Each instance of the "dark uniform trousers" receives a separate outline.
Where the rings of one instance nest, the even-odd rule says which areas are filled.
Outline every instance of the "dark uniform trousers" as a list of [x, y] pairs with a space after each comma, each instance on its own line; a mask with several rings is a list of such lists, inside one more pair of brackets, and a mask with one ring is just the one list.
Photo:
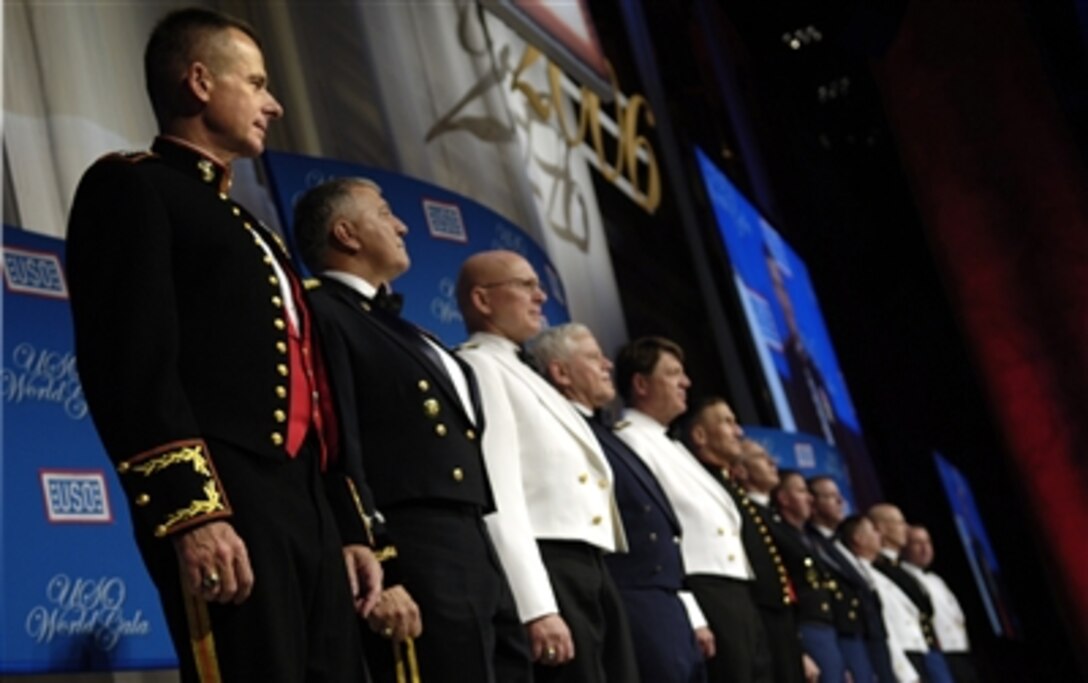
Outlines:
[[773, 512], [771, 529], [797, 594], [796, 614], [804, 652], [814, 660], [821, 670], [820, 683], [837, 683], [842, 680], [846, 667], [838, 642], [832, 606], [835, 598], [831, 587], [834, 583], [825, 564], [818, 555], [814, 544], [802, 530], [791, 525]]
[[[159, 137], [150, 153], [106, 156], [86, 172], [74, 199], [68, 235], [67, 260], [80, 378], [95, 425], [128, 497], [136, 541], [159, 593], [185, 682], [200, 680], [197, 668], [225, 681], [313, 682], [361, 680], [365, 673], [340, 540], [363, 526], [361, 520], [335, 517], [326, 495], [330, 489], [345, 492], [336, 462], [322, 475], [322, 453], [315, 435], [288, 453], [286, 418], [293, 407], [312, 398], [296, 392], [289, 358], [291, 321], [284, 311], [283, 284], [299, 294], [290, 262], [277, 237], [228, 196], [230, 171], [192, 146]], [[182, 589], [173, 536], [217, 519], [230, 523], [245, 544], [255, 578], [253, 593], [243, 603], [222, 605], [191, 598]], [[296, 300], [299, 321], [306, 322], [305, 300]]]
[[803, 683], [802, 653], [793, 606], [796, 600], [779, 550], [770, 531], [770, 521], [763, 508], [750, 499], [743, 488], [724, 476], [720, 468], [707, 466], [708, 471], [732, 496], [744, 519], [741, 532], [741, 538], [754, 572], [753, 593], [766, 633], [776, 683]]
[[857, 571], [832, 539], [825, 538], [817, 529], [810, 527], [808, 534], [819, 546], [834, 565], [845, 581], [853, 585], [855, 595], [859, 602], [859, 613], [863, 627], [863, 642], [872, 672], [872, 678], [879, 683], [897, 683], [897, 678], [894, 673], [887, 641], [887, 633], [883, 620], [883, 611], [879, 595]]
[[709, 682], [714, 683], [773, 683], [774, 676], [770, 653], [758, 609], [755, 604], [749, 582], [716, 575], [692, 574], [687, 577], [686, 584], [695, 596], [715, 637], [717, 654], [707, 662]]
[[605, 556], [605, 563], [618, 588], [628, 615], [640, 675], [644, 683], [706, 683], [706, 668], [703, 656], [696, 643], [692, 623], [678, 594], [684, 585], [684, 567], [680, 549], [680, 524], [666, 495], [652, 473], [635, 453], [606, 426], [597, 419], [587, 419], [612, 467], [616, 502], [623, 522], [628, 551]]
[[[414, 644], [423, 683], [464, 680], [482, 683], [518, 683], [531, 680], [531, 666], [526, 632], [517, 615], [513, 596], [481, 516], [495, 508], [479, 444], [485, 421], [472, 370], [450, 353], [448, 360], [462, 369], [468, 392], [463, 399], [437, 354], [424, 339], [425, 333], [384, 307], [380, 298], [370, 298], [334, 278], [324, 277], [310, 293], [340, 411], [338, 420], [345, 468], [366, 498], [371, 499], [384, 518], [381, 534], [395, 552], [395, 559], [384, 564], [388, 585], [402, 584], [420, 607], [424, 631]], [[373, 679], [394, 682], [396, 673], [391, 642], [368, 633], [365, 645]], [[465, 402], [471, 405], [475, 421], [470, 418]]]
[[538, 683], [636, 683], [640, 680], [627, 616], [618, 591], [605, 566], [601, 550], [584, 542], [539, 540], [538, 545], [562, 616], [571, 632], [576, 657], [561, 666], [545, 666], [538, 663], [534, 668], [534, 680]]
[[[256, 579], [250, 597], [239, 605], [210, 603], [190, 597], [182, 588], [177, 555], [171, 542], [146, 536], [138, 538], [143, 557], [155, 581], [176, 648], [183, 682], [198, 682], [196, 660], [202, 638], [209, 638], [222, 681], [252, 681], [326, 683], [367, 680], [359, 646], [359, 622], [353, 611], [343, 608], [352, 603], [339, 537], [323, 489], [315, 440], [310, 438], [295, 459], [275, 461], [252, 458], [224, 443], [209, 442], [209, 448], [218, 454], [218, 475], [230, 492], [235, 513], [229, 521], [243, 541]], [[323, 591], [302, 591], [301, 586], [324, 586]], [[250, 638], [253, 633], [263, 634], [259, 643]]]

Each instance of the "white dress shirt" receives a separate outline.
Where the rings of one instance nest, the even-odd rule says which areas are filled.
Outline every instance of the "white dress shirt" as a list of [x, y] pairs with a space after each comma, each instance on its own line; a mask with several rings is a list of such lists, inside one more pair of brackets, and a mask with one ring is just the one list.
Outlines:
[[673, 507], [683, 529], [681, 551], [687, 573], [717, 575], [743, 580], [752, 580], [754, 576], [741, 539], [741, 514], [731, 496], [683, 445], [669, 438], [664, 425], [640, 411], [629, 409], [624, 414], [624, 421], [617, 426], [616, 434], [639, 456], [659, 481]]
[[[477, 424], [474, 406], [472, 401], [467, 379], [462, 369], [451, 355], [441, 346], [433, 341], [428, 335], [421, 332], [419, 336], [427, 345], [433, 349], [440, 360], [456, 391], [466, 414], [473, 425]], [[338, 281], [358, 292], [368, 299], [373, 299], [378, 293], [378, 288], [359, 276], [344, 271], [328, 270], [321, 274]]]

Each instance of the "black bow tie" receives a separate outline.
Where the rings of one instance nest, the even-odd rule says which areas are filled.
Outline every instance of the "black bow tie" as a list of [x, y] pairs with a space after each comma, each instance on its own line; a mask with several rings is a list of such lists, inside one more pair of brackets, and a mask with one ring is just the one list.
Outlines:
[[516, 351], [516, 355], [519, 360], [535, 371], [536, 369], [536, 363], [532, 354], [522, 345], [518, 345]]
[[403, 295], [395, 292], [391, 292], [383, 286], [372, 299], [372, 303], [379, 309], [396, 316], [399, 316], [403, 307]]

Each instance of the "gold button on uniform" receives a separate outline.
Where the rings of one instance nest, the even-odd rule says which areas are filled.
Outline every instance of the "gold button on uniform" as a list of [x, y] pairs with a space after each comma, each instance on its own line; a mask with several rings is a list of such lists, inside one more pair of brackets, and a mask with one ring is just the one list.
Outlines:
[[150, 501], [150, 496], [145, 493], [141, 493], [136, 497], [135, 501], [136, 505], [141, 506], [146, 506]]
[[417, 384], [418, 389], [422, 392], [425, 392], [429, 390], [430, 386], [428, 380], [420, 379]]
[[474, 430], [472, 429], [467, 429], [465, 433], [466, 438], [471, 441], [476, 439], [476, 434]]
[[459, 482], [463, 481], [464, 477], [464, 474], [462, 469], [458, 467], [452, 470], [452, 477], [454, 481]]
[[437, 436], [442, 437], [446, 436], [447, 432], [447, 429], [445, 425], [440, 423], [435, 426], [434, 432]]
[[279, 282], [278, 277], [275, 275], [269, 275], [268, 280], [269, 284], [273, 286], [278, 286]]
[[654, 542], [658, 539], [656, 532], [650, 532], [649, 535], [649, 540], [653, 542]]
[[167, 527], [164, 525], [160, 525], [155, 528], [154, 535], [159, 538], [164, 537], [167, 533]]
[[241, 212], [239, 208], [240, 207], [234, 206], [231, 210], [234, 216], [240, 216]]
[[599, 480], [598, 484], [600, 489], [607, 489], [609, 484], [607, 480], [601, 479], [603, 480]]
[[282, 445], [284, 442], [284, 438], [282, 434], [278, 432], [273, 432], [270, 438], [273, 445], [278, 446]]
[[275, 393], [278, 398], [286, 398], [287, 394], [287, 388], [281, 385], [275, 386]]
[[598, 515], [593, 517], [592, 522], [593, 525], [600, 525], [603, 521], [602, 517]]
[[286, 323], [283, 319], [279, 318], [275, 318], [273, 321], [273, 325], [279, 330], [283, 330], [286, 329]]
[[717, 532], [719, 536], [723, 536], [725, 535], [725, 531], [723, 528], [719, 528], [718, 527]]
[[123, 474], [127, 473], [129, 471], [130, 467], [129, 463], [125, 462], [121, 462], [117, 467], [118, 473]]
[[434, 418], [439, 414], [440, 410], [439, 402], [436, 399], [430, 398], [423, 401], [423, 410], [425, 415], [430, 418]]
[[281, 354], [286, 354], [288, 350], [287, 342], [281, 341], [277, 341], [275, 345], [277, 351]]
[[282, 298], [278, 296], [272, 296], [271, 301], [274, 306], [278, 308], [282, 308], [283, 304]]
[[584, 484], [588, 482], [588, 474], [582, 473], [584, 474], [579, 475], [578, 479], [580, 483]]
[[285, 377], [289, 374], [289, 370], [287, 365], [283, 364], [277, 364], [276, 370], [280, 375]]
[[282, 410], [276, 410], [273, 414], [274, 420], [279, 423], [282, 423], [286, 421], [286, 413]]

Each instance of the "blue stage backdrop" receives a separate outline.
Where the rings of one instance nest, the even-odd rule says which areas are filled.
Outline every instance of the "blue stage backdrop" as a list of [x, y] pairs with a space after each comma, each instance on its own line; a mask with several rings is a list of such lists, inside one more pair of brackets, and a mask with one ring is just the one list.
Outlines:
[[437, 186], [398, 174], [349, 163], [279, 152], [267, 152], [264, 160], [288, 239], [294, 252], [292, 221], [294, 205], [305, 190], [336, 177], [366, 177], [381, 186], [383, 196], [409, 230], [405, 239], [411, 258], [411, 269], [394, 282], [393, 288], [405, 296], [403, 316], [435, 334], [452, 347], [467, 338], [453, 289], [460, 266], [467, 257], [477, 252], [492, 249], [506, 249], [520, 253], [533, 265], [548, 296], [544, 311], [548, 324], [553, 325], [569, 321], [565, 294], [557, 272], [543, 251], [523, 230], [493, 211], [473, 201]]
[[4, 226], [3, 365], [3, 448], [0, 472], [3, 522], [0, 544], [0, 607], [3, 623], [0, 639], [0, 673], [166, 668], [177, 665], [155, 590], [146, 574], [132, 538], [126, 501], [92, 424], [76, 373], [63, 254], [63, 242]]
[[836, 448], [820, 438], [800, 432], [786, 432], [778, 429], [745, 425], [744, 429], [747, 437], [762, 444], [776, 461], [780, 469], [791, 469], [799, 471], [806, 479], [818, 475], [830, 476], [837, 484], [846, 502], [846, 514], [860, 512], [844, 458]]
[[[125, 499], [91, 422], [76, 373], [62, 241], [4, 226], [3, 371], [3, 449], [0, 471], [3, 519], [0, 528], [0, 612], [4, 629], [0, 644], [0, 673], [174, 668], [177, 663], [156, 595], [133, 542]], [[308, 187], [337, 176], [365, 176], [377, 182], [394, 211], [410, 228], [406, 238], [413, 268], [393, 286], [405, 295], [405, 316], [453, 345], [466, 337], [453, 293], [459, 264], [476, 251], [501, 248], [519, 252], [533, 264], [549, 297], [544, 311], [550, 325], [569, 320], [560, 278], [541, 248], [518, 227], [479, 204], [438, 187], [392, 173], [339, 162], [271, 152], [265, 159], [290, 240], [290, 217], [295, 199]]]

